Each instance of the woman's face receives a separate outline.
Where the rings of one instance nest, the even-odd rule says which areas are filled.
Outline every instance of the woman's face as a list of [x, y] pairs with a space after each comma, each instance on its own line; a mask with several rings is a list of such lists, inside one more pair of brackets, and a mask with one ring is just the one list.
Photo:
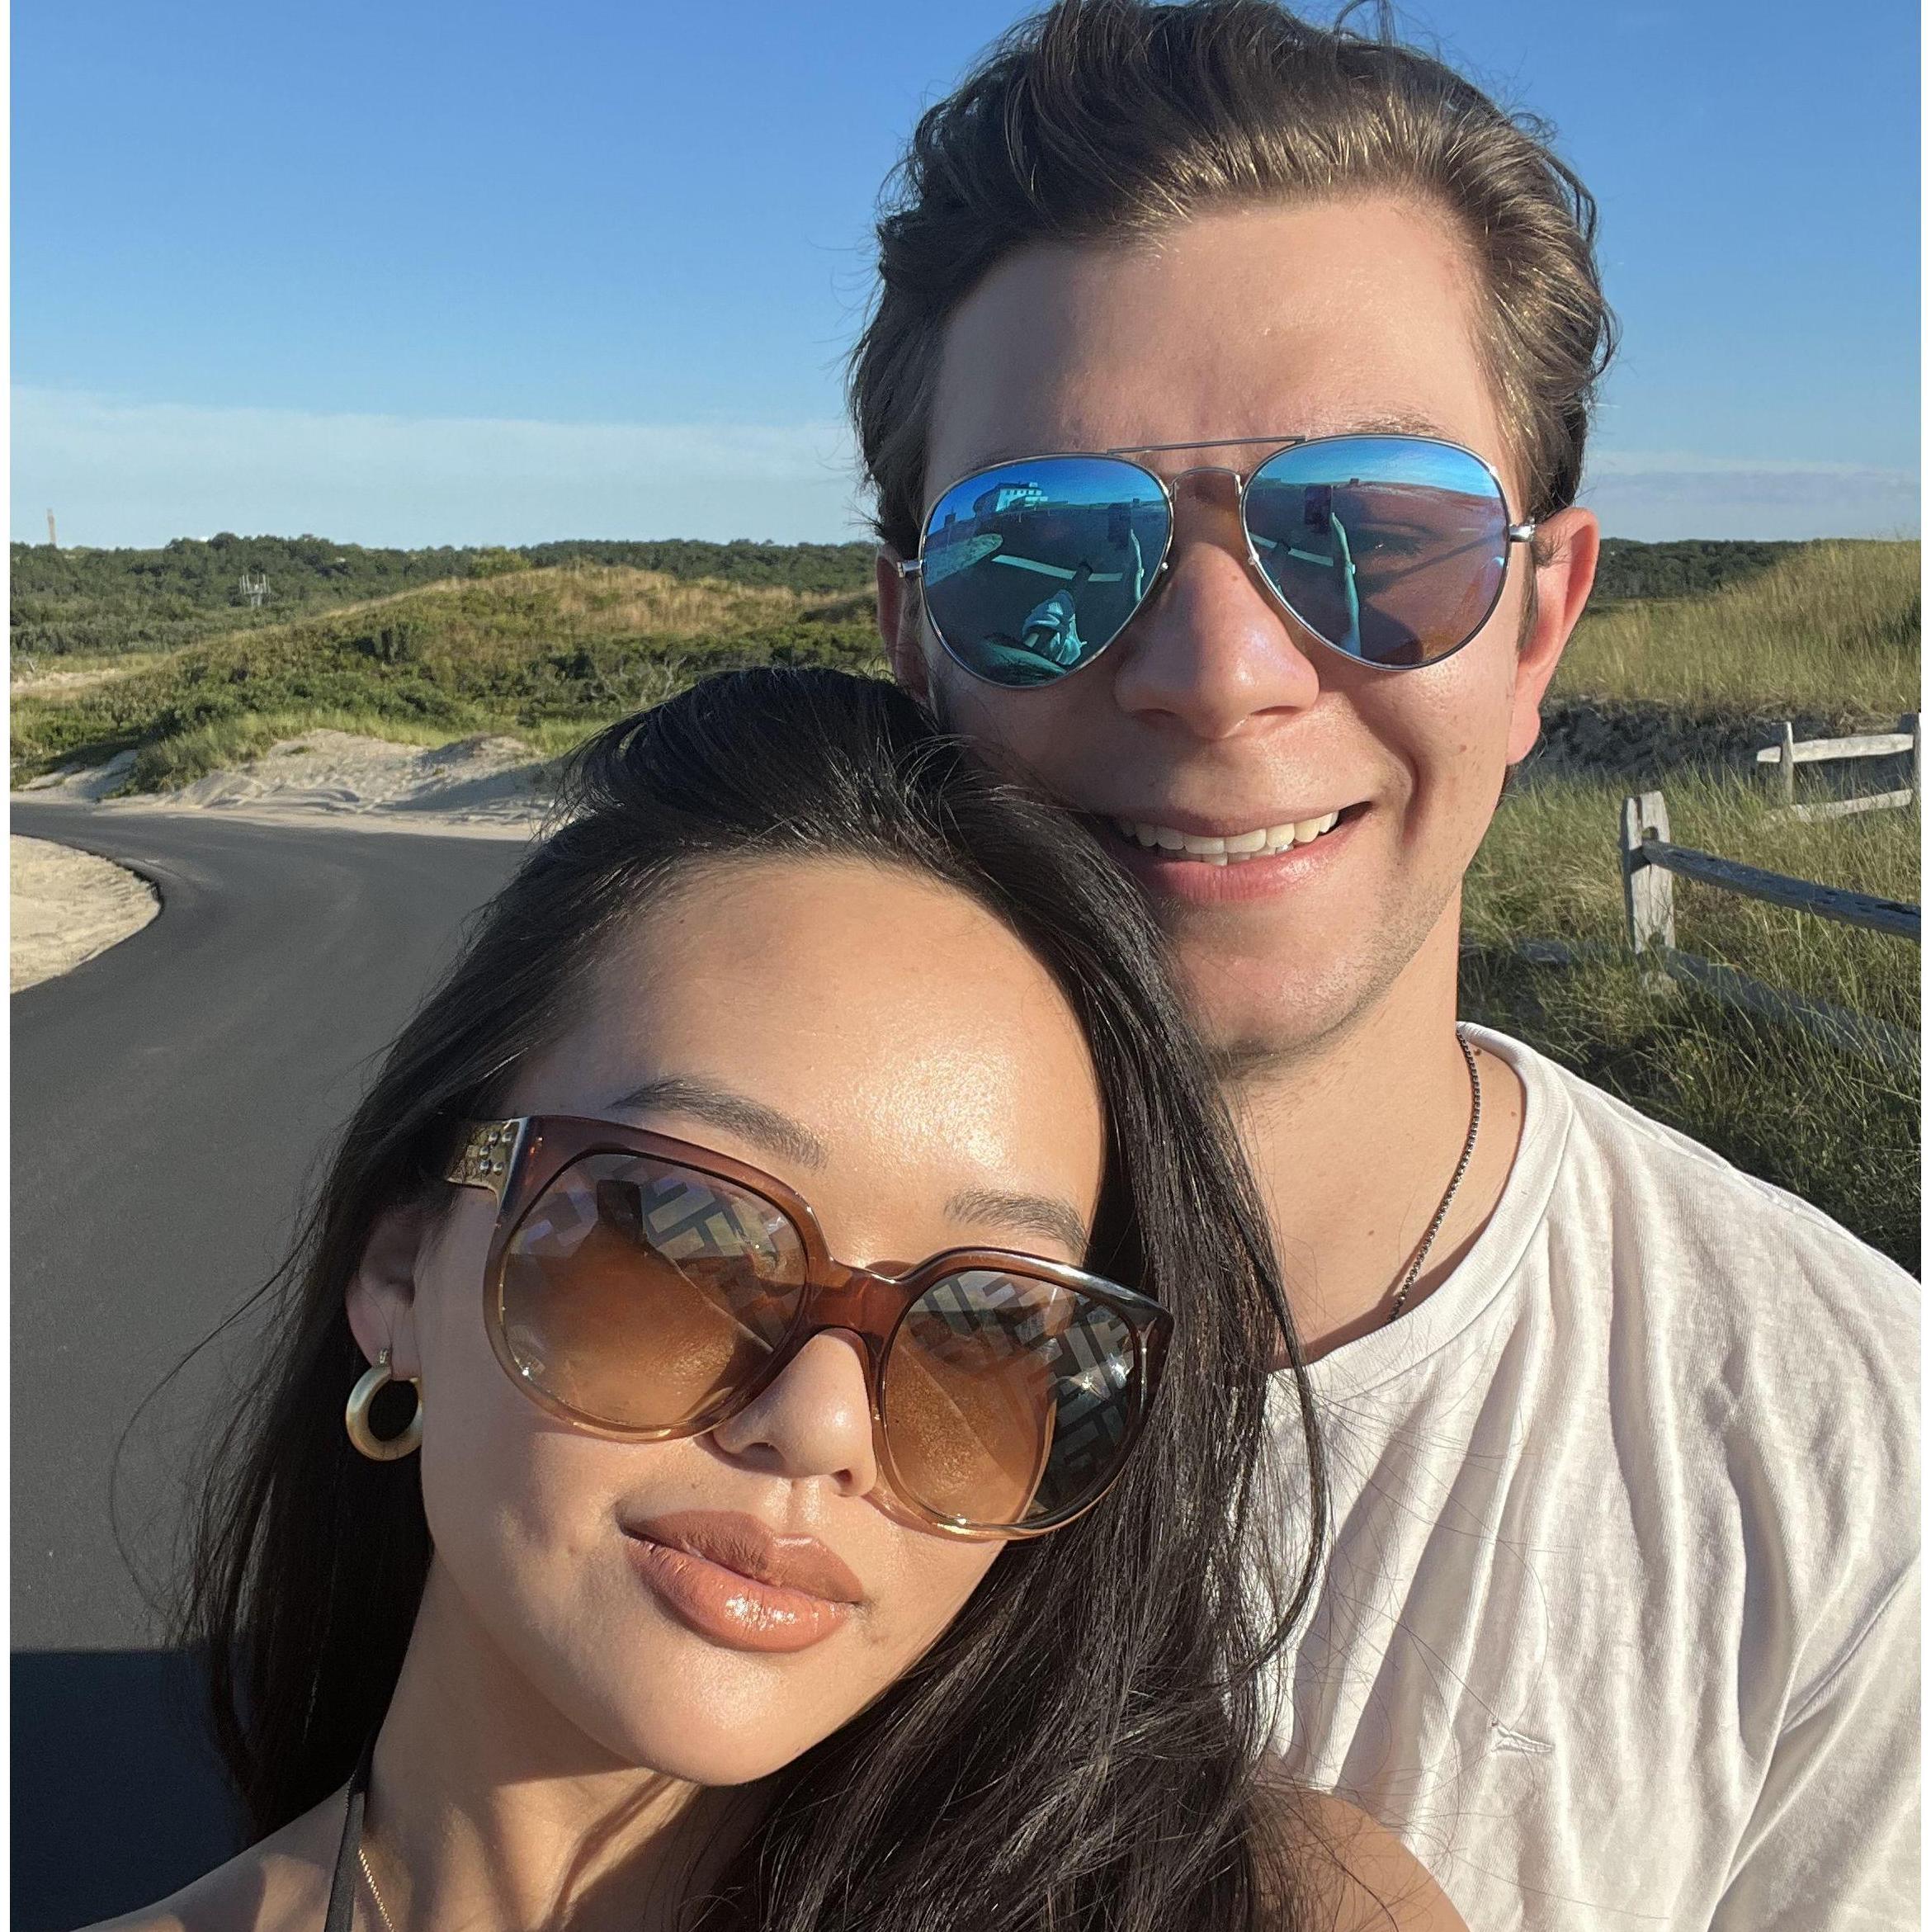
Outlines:
[[[423, 1403], [422, 1483], [436, 1554], [419, 1635], [488, 1659], [516, 1703], [532, 1694], [609, 1758], [702, 1784], [734, 1784], [771, 1773], [836, 1730], [899, 1677], [956, 1617], [1003, 1547], [909, 1527], [883, 1508], [861, 1344], [844, 1332], [815, 1335], [753, 1405], [701, 1438], [632, 1443], [575, 1429], [525, 1397], [499, 1367], [485, 1331], [483, 1278], [495, 1204], [481, 1189], [465, 1189], [418, 1249], [412, 1299], [382, 1311], [399, 1373], [419, 1375]], [[1094, 1076], [1076, 1020], [1049, 975], [1008, 929], [961, 894], [907, 874], [852, 862], [737, 862], [692, 874], [605, 952], [578, 1023], [519, 1077], [503, 1111], [627, 1119], [750, 1164], [786, 1182], [812, 1204], [835, 1258], [895, 1273], [941, 1249], [980, 1244], [1079, 1262], [1069, 1223], [1089, 1228], [1101, 1183], [1105, 1136]], [[780, 1625], [794, 1649], [759, 1647], [768, 1626], [729, 1568], [666, 1551], [641, 1530], [666, 1524], [729, 1558], [762, 1528], [817, 1585]], [[641, 1111], [621, 1103], [633, 1089], [674, 1081], [678, 1094]], [[365, 1344], [375, 1301], [351, 1294]]]

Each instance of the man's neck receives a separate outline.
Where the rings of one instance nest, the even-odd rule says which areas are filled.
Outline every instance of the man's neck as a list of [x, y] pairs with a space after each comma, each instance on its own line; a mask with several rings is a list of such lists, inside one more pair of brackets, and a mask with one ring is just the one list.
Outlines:
[[[1388, 1322], [1395, 1297], [1448, 1188], [1470, 1134], [1472, 1096], [1469, 1066], [1456, 1040], [1456, 923], [1447, 919], [1381, 999], [1320, 1041], [1273, 1060], [1230, 1085], [1229, 1095], [1271, 1220], [1290, 1304], [1305, 1353], [1315, 1358]], [[1445, 1279], [1491, 1216], [1513, 1167], [1523, 1109], [1520, 1081], [1504, 1061], [1480, 1054], [1483, 1117], [1471, 1163], [1403, 1307], [1408, 1312]]]

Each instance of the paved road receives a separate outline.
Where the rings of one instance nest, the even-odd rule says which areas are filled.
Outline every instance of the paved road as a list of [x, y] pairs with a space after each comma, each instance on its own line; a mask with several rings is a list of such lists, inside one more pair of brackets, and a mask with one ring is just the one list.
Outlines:
[[163, 1624], [149, 1598], [166, 1585], [194, 1457], [253, 1337], [243, 1324], [163, 1382], [267, 1279], [281, 1259], [300, 1200], [386, 1043], [452, 955], [463, 920], [508, 877], [522, 848], [514, 842], [347, 830], [267, 828], [202, 816], [124, 816], [70, 806], [15, 804], [12, 829], [75, 845], [130, 864], [159, 886], [163, 910], [139, 933], [72, 973], [12, 996], [12, 1607], [14, 1708], [14, 1926], [21, 1932], [68, 1926], [151, 1899], [205, 1867], [229, 1835], [205, 1750], [192, 1736], [190, 1672], [160, 1648]]

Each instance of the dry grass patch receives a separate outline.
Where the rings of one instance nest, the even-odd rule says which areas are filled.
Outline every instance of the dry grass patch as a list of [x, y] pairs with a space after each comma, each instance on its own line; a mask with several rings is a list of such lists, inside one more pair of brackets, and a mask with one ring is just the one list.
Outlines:
[[1820, 542], [1810, 545], [1750, 579], [1706, 598], [1626, 602], [1586, 614], [1568, 649], [1551, 694], [1553, 700], [1594, 698], [1651, 703], [1698, 713], [1778, 716], [1807, 713], [1843, 720], [1891, 720], [1919, 706], [1921, 605], [1919, 542]]

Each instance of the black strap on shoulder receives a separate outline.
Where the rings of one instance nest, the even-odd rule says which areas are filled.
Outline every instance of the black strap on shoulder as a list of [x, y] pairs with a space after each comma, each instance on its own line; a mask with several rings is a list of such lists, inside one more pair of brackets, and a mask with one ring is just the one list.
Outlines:
[[323, 1922], [323, 1932], [352, 1932], [358, 1860], [375, 1741], [372, 1736], [361, 1754], [349, 1783], [344, 1827], [334, 1867], [326, 1915]]

